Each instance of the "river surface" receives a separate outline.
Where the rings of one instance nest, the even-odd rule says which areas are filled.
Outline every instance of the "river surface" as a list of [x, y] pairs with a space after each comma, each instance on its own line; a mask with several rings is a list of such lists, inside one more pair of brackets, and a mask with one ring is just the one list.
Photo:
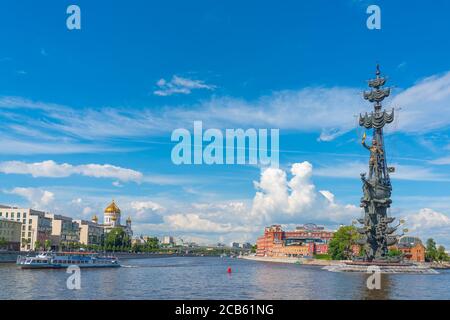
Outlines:
[[[185, 299], [368, 299], [450, 299], [450, 271], [445, 270], [436, 275], [383, 274], [381, 278], [381, 290], [368, 290], [366, 284], [368, 274], [352, 273], [336, 273], [323, 270], [319, 267], [251, 261], [239, 259], [212, 257], [170, 257], [129, 260], [122, 260], [124, 267], [113, 269], [81, 269], [81, 290], [67, 290], [66, 280], [71, 276], [63, 270], [21, 270], [14, 264], [0, 264], [0, 299]], [[232, 271], [231, 275], [226, 272], [229, 266]]]

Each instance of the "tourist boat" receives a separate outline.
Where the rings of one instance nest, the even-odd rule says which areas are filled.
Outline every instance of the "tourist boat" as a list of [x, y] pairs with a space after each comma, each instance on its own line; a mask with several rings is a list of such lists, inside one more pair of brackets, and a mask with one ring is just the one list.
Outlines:
[[59, 253], [45, 252], [47, 253], [42, 253], [35, 256], [18, 256], [16, 263], [23, 269], [50, 269], [67, 268], [70, 266], [76, 266], [82, 268], [107, 268], [120, 267], [119, 261], [116, 257], [108, 256], [101, 256], [96, 253], [74, 252], [65, 252]]

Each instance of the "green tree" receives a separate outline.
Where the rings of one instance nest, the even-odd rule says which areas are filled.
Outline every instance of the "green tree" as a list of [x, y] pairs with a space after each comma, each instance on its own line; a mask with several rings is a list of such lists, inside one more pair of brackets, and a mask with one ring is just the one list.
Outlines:
[[131, 241], [125, 231], [121, 228], [113, 228], [107, 235], [105, 241], [105, 243], [107, 247], [114, 247], [114, 248], [116, 252], [116, 249], [124, 248], [130, 246], [131, 242]]
[[158, 249], [160, 247], [159, 240], [157, 237], [151, 237], [153, 238], [148, 238], [145, 244], [147, 251], [152, 251], [154, 249]]
[[48, 250], [51, 249], [51, 245], [52, 245], [51, 241], [47, 239], [47, 240], [44, 241], [44, 250]]
[[140, 244], [136, 243], [135, 242], [132, 246], [131, 250], [136, 253], [139, 252], [143, 251], [142, 250], [142, 246]]
[[42, 244], [40, 240], [36, 240], [34, 244], [35, 248], [35, 250], [40, 250], [42, 248]]
[[426, 260], [430, 262], [437, 261], [438, 255], [437, 257], [438, 253], [436, 247], [436, 242], [431, 238], [426, 241]]
[[2, 248], [6, 247], [7, 243], [6, 239], [3, 237], [1, 238], [0, 239], [0, 248]]
[[439, 246], [437, 250], [436, 255], [437, 260], [442, 262], [447, 261], [449, 261], [449, 257], [447, 253], [445, 251], [445, 247], [441, 245], [442, 246]]
[[356, 243], [359, 237], [359, 235], [356, 230], [355, 226], [344, 226], [339, 228], [339, 229], [334, 235], [332, 239], [330, 240], [329, 245], [328, 253], [332, 258], [334, 260], [345, 260], [349, 259], [353, 256], [353, 252], [352, 248]]
[[398, 257], [402, 255], [402, 252], [400, 250], [396, 249], [390, 249], [388, 252], [388, 256], [391, 257]]

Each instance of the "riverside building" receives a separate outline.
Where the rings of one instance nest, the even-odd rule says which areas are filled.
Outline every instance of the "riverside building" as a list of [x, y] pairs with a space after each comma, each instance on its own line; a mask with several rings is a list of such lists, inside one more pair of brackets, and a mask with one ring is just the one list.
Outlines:
[[403, 255], [406, 260], [417, 262], [425, 262], [426, 249], [422, 242], [418, 237], [408, 236], [404, 236], [399, 239], [397, 244], [388, 249], [396, 249], [400, 251]]
[[326, 230], [324, 227], [313, 224], [308, 224], [298, 227], [292, 231], [284, 231], [280, 225], [274, 225], [265, 228], [264, 235], [257, 239], [257, 249], [256, 256], [279, 257], [291, 257], [312, 256], [316, 254], [326, 254], [328, 251], [328, 244], [334, 234], [334, 231]]
[[74, 220], [79, 226], [80, 230], [79, 243], [86, 245], [94, 245], [101, 246], [103, 241], [104, 235], [104, 228], [98, 223], [98, 219], [95, 214], [91, 221], [83, 220]]
[[51, 219], [46, 217], [44, 212], [36, 210], [6, 206], [0, 206], [0, 217], [12, 221], [21, 222], [20, 245], [20, 251], [26, 251], [35, 250], [35, 246], [36, 242], [43, 243], [51, 238], [52, 226]]
[[5, 243], [0, 244], [0, 249], [11, 251], [20, 251], [21, 227], [21, 222], [10, 220], [4, 218], [0, 218], [0, 240]]
[[80, 228], [77, 222], [72, 220], [72, 218], [55, 214], [47, 213], [44, 215], [52, 221], [52, 233], [51, 231], [52, 239], [51, 238], [52, 245], [52, 249], [57, 250], [61, 250], [65, 248], [69, 248], [80, 241]]

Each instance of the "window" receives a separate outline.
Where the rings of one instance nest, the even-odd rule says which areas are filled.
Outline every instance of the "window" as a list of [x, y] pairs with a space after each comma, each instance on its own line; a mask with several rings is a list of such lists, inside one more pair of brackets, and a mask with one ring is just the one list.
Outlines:
[[20, 218], [20, 212], [17, 213], [17, 218], [21, 219]]
[[0, 212], [0, 217], [2, 217], [2, 212]]
[[26, 218], [26, 212], [23, 213], [23, 218]]
[[32, 224], [32, 219], [29, 219], [29, 224]]
[[14, 212], [11, 212], [11, 218], [14, 218]]

